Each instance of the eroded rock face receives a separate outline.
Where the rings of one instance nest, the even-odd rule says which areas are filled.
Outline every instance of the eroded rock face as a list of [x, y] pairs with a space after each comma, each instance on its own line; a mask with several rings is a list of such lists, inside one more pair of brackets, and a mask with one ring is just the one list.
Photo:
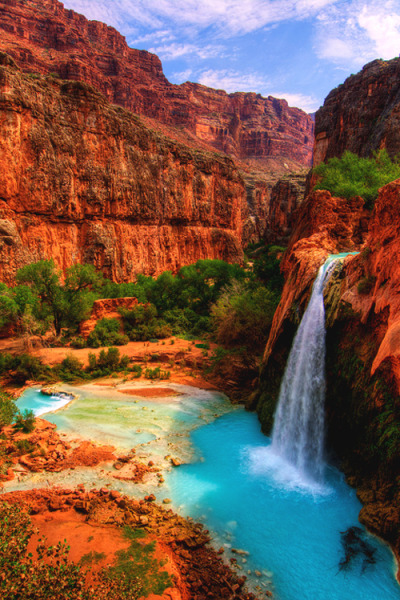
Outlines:
[[308, 299], [311, 287], [319, 268], [324, 262], [329, 254], [353, 251], [359, 249], [365, 239], [368, 223], [368, 214], [364, 207], [364, 201], [360, 198], [355, 198], [348, 200], [332, 197], [329, 191], [320, 191], [313, 192], [302, 205], [297, 215], [297, 223], [290, 240], [288, 248], [281, 263], [281, 267], [286, 279], [281, 301], [274, 316], [271, 330], [263, 361], [267, 362], [277, 340], [284, 328], [284, 323], [286, 319], [298, 321]]
[[288, 107], [287, 101], [252, 93], [239, 93], [231, 94], [189, 82], [178, 86], [170, 84], [163, 74], [161, 62], [157, 56], [146, 51], [129, 48], [124, 38], [115, 29], [97, 21], [90, 21], [71, 10], [66, 10], [58, 0], [28, 0], [24, 1], [2, 0], [0, 4], [0, 49], [12, 56], [23, 70], [45, 74], [54, 73], [64, 79], [84, 81], [95, 87], [111, 102], [170, 126], [169, 134], [204, 147], [212, 147], [243, 160], [254, 160], [268, 170], [290, 170], [311, 164], [313, 140], [313, 120], [300, 109]]
[[387, 61], [376, 60], [364, 66], [358, 74], [350, 76], [344, 83], [330, 92], [323, 105], [316, 113], [315, 132], [314, 165], [325, 162], [331, 157], [340, 156], [346, 149], [361, 156], [369, 156], [375, 149], [386, 148], [391, 156], [397, 155], [400, 151], [400, 58]]
[[18, 268], [30, 262], [51, 257], [63, 269], [77, 262], [91, 262], [107, 276], [116, 281], [132, 280], [136, 273], [157, 274], [168, 269], [175, 271], [184, 264], [190, 264], [201, 258], [218, 258], [233, 262], [242, 261], [243, 222], [248, 216], [243, 180], [231, 159], [222, 155], [191, 149], [150, 129], [128, 111], [109, 104], [100, 93], [84, 83], [38, 78], [23, 74], [17, 67], [0, 65], [0, 146], [3, 168], [0, 185], [0, 279], [11, 284]]
[[137, 298], [131, 297], [126, 297], [122, 298], [112, 298], [96, 300], [93, 304], [92, 311], [89, 319], [82, 322], [79, 327], [80, 333], [86, 339], [95, 328], [98, 320], [105, 318], [110, 319], [110, 318], [117, 319], [122, 324], [122, 318], [120, 313], [117, 309], [122, 308], [131, 310], [137, 306], [138, 302]]
[[286, 245], [288, 242], [296, 221], [297, 211], [304, 200], [306, 180], [306, 173], [294, 174], [285, 178], [278, 180], [272, 189], [269, 205], [268, 224], [264, 234], [264, 238], [267, 243], [276, 243]]
[[363, 209], [361, 198], [348, 201], [332, 198], [328, 192], [315, 192], [301, 208], [299, 220], [283, 262], [286, 281], [281, 302], [277, 310], [265, 354], [258, 396], [254, 400], [265, 432], [270, 429], [281, 378], [294, 334], [318, 268], [329, 253], [359, 248], [359, 254], [346, 258], [341, 269], [334, 272], [325, 292], [325, 304], [327, 316], [326, 360], [327, 390], [326, 404], [327, 446], [339, 456], [350, 483], [356, 487], [358, 495], [363, 504], [360, 519], [369, 529], [390, 543], [396, 555], [400, 557], [400, 487], [398, 482], [400, 413], [399, 397], [400, 393], [400, 292], [398, 262], [400, 232], [399, 228], [400, 184], [399, 180], [382, 187], [370, 219]]

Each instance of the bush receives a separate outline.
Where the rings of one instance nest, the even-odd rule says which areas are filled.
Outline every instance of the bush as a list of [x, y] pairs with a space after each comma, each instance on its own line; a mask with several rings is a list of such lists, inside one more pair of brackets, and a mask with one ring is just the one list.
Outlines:
[[15, 357], [11, 368], [14, 369], [12, 376], [15, 381], [19, 383], [24, 383], [28, 380], [36, 380], [51, 377], [51, 368], [43, 365], [40, 359], [29, 354], [22, 354]]
[[18, 413], [18, 409], [12, 396], [4, 391], [0, 391], [0, 430], [5, 426], [9, 425], [13, 422], [15, 418]]
[[160, 368], [161, 367], [157, 367], [153, 369], [149, 368], [146, 368], [144, 377], [151, 380], [156, 379], [164, 380], [170, 378], [170, 371], [166, 371]]
[[97, 322], [95, 329], [89, 334], [87, 341], [87, 346], [95, 348], [102, 346], [123, 345], [127, 344], [129, 340], [127, 336], [121, 333], [120, 334], [121, 325], [118, 319], [112, 318], [111, 319], [103, 318]]
[[97, 358], [94, 353], [89, 353], [88, 360], [89, 358], [89, 365], [87, 370], [92, 376], [97, 377], [108, 375], [115, 371], [123, 370], [126, 369], [129, 363], [129, 357], [125, 355], [121, 357], [119, 349], [111, 346], [108, 350], [101, 350]]
[[275, 310], [279, 300], [278, 296], [263, 286], [253, 289], [246, 289], [244, 285], [239, 283], [233, 283], [223, 291], [220, 297], [211, 309], [216, 339], [221, 344], [228, 347], [242, 345], [255, 352], [260, 352], [265, 345]]
[[400, 177], [400, 162], [398, 156], [392, 161], [385, 149], [376, 152], [371, 158], [362, 158], [346, 150], [340, 159], [336, 157], [329, 159], [326, 164], [322, 163], [313, 170], [321, 179], [314, 188], [328, 190], [334, 195], [348, 199], [355, 196], [360, 196], [365, 200], [367, 207], [372, 208], [380, 187]]
[[31, 433], [35, 428], [35, 418], [34, 414], [32, 410], [24, 410], [23, 413], [19, 413], [16, 418], [15, 425], [14, 424], [15, 429], [21, 430], [24, 433]]
[[1, 374], [5, 373], [11, 369], [14, 361], [14, 357], [11, 354], [7, 353], [0, 353], [0, 374]]
[[133, 377], [136, 378], [140, 378], [142, 374], [142, 369], [141, 365], [135, 364], [130, 368], [130, 369], [133, 374]]
[[68, 354], [58, 367], [59, 368], [54, 368], [57, 372], [60, 378], [66, 381], [73, 381], [77, 379], [85, 378], [85, 373], [83, 363], [80, 362], [77, 357], [73, 356], [72, 354]]
[[75, 336], [77, 337], [72, 338], [70, 342], [70, 346], [73, 348], [78, 349], [82, 349], [87, 347], [87, 343], [85, 339], [81, 336]]

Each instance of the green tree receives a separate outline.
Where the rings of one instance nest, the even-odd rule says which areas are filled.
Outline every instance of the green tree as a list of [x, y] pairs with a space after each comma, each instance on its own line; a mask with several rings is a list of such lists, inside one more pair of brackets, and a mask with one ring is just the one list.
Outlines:
[[399, 156], [392, 160], [385, 149], [376, 152], [371, 158], [363, 158], [346, 150], [340, 159], [336, 157], [329, 159], [327, 163], [322, 163], [314, 169], [314, 173], [322, 177], [314, 188], [328, 190], [334, 195], [345, 198], [360, 196], [364, 199], [368, 207], [372, 208], [374, 202], [377, 197], [379, 188], [388, 183], [400, 177], [400, 161]]
[[243, 283], [235, 281], [224, 289], [216, 302], [211, 308], [212, 321], [217, 341], [224, 346], [231, 347], [241, 345], [256, 353], [262, 351], [267, 340], [272, 321], [279, 299], [279, 295], [264, 287], [249, 288]]
[[52, 260], [42, 260], [38, 262], [27, 265], [18, 270], [17, 275], [17, 283], [30, 285], [40, 300], [39, 314], [39, 318], [44, 319], [51, 315], [56, 334], [60, 334], [67, 307], [66, 299], [60, 281], [60, 272], [56, 267], [54, 261]]
[[18, 413], [18, 409], [12, 396], [4, 391], [0, 390], [0, 429], [7, 425], [9, 425], [13, 422], [15, 418]]

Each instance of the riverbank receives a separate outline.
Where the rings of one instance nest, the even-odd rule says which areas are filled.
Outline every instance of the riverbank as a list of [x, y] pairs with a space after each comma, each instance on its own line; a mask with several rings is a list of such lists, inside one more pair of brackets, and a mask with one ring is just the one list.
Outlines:
[[[123, 532], [126, 525], [139, 531], [140, 543], [145, 548], [155, 543], [151, 569], [155, 569], [154, 559], [165, 570], [174, 582], [161, 596], [153, 593], [144, 597], [151, 599], [185, 600], [213, 598], [235, 598], [239, 600], [250, 600], [256, 597], [244, 589], [246, 577], [237, 575], [223, 559], [224, 549], [218, 551], [207, 544], [211, 539], [200, 525], [176, 515], [173, 511], [156, 504], [155, 494], [144, 494], [143, 487], [159, 490], [164, 481], [161, 469], [178, 467], [181, 461], [172, 455], [154, 458], [158, 465], [149, 459], [151, 453], [139, 448], [124, 452], [114, 446], [106, 446], [57, 431], [56, 426], [43, 419], [36, 419], [36, 429], [30, 433], [23, 433], [11, 427], [5, 428], [0, 443], [4, 487], [0, 500], [19, 504], [30, 513], [34, 527], [38, 527], [38, 536], [45, 535], [51, 545], [65, 539], [72, 549], [71, 558], [75, 562], [92, 560], [95, 571], [103, 565], [117, 562], [120, 551], [127, 547]], [[131, 405], [136, 402], [131, 396], [131, 392], [137, 390], [147, 404], [152, 403], [162, 408], [163, 403], [178, 402], [183, 393], [166, 386], [162, 397], [157, 397], [159, 387], [150, 383], [136, 382], [118, 383], [111, 379], [84, 385], [83, 394], [99, 394], [103, 402], [112, 395]], [[102, 477], [103, 487], [98, 481], [95, 488], [76, 484], [84, 473], [87, 481]], [[136, 487], [135, 498], [111, 488], [124, 486], [131, 491]], [[71, 411], [74, 401], [57, 411], [57, 415]], [[68, 478], [74, 479], [76, 473], [75, 485], [56, 486]], [[18, 490], [18, 486], [42, 486], [42, 489]], [[99, 545], [92, 542], [101, 538], [104, 542]], [[165, 506], [171, 502], [167, 497], [163, 499]], [[158, 566], [153, 578], [158, 577]], [[152, 581], [153, 573], [147, 576]], [[136, 551], [141, 555], [139, 546]]]
[[[157, 505], [149, 498], [138, 501], [106, 489], [85, 491], [81, 485], [75, 490], [65, 489], [37, 490], [2, 494], [0, 500], [12, 504], [17, 504], [30, 513], [33, 525], [38, 529], [33, 541], [44, 535], [50, 545], [64, 539], [71, 547], [71, 559], [78, 563], [91, 566], [92, 573], [111, 563], [117, 563], [122, 552], [134, 549], [144, 581], [155, 581], [164, 571], [172, 582], [162, 594], [150, 593], [142, 597], [151, 600], [202, 600], [208, 598], [234, 598], [238, 600], [256, 600], [255, 596], [245, 591], [245, 577], [238, 577], [221, 559], [221, 555], [208, 545], [210, 538], [203, 526], [174, 514], [172, 510]], [[151, 558], [148, 562], [143, 560], [143, 552]], [[137, 539], [137, 543], [132, 543], [131, 539]]]

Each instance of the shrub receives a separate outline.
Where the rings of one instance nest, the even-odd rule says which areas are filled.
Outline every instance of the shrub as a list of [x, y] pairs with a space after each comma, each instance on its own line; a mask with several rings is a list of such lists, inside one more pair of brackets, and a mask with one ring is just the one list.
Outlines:
[[25, 433], [31, 433], [35, 428], [35, 418], [34, 414], [32, 410], [24, 410], [23, 413], [20, 413], [17, 415], [14, 427], [19, 430]]
[[86, 348], [87, 344], [86, 339], [81, 336], [77, 336], [73, 338], [72, 338], [70, 342], [71, 347], [75, 348], [76, 349], [81, 349]]
[[87, 346], [96, 348], [101, 346], [124, 345], [129, 341], [128, 337], [120, 332], [121, 325], [118, 319], [112, 318], [111, 319], [103, 318], [97, 322], [95, 329], [89, 334], [87, 341]]
[[85, 373], [83, 363], [80, 362], [77, 357], [73, 356], [72, 354], [68, 354], [58, 367], [57, 371], [60, 378], [66, 381], [72, 381], [77, 379], [81, 379], [85, 377]]
[[4, 391], [0, 391], [0, 430], [5, 426], [10, 425], [14, 421], [15, 417], [18, 413], [18, 409], [12, 396]]
[[89, 353], [88, 360], [89, 358], [89, 365], [87, 370], [92, 376], [97, 377], [108, 375], [115, 371], [123, 370], [126, 369], [129, 363], [129, 357], [125, 355], [121, 357], [119, 349], [111, 346], [108, 350], [101, 350], [97, 358], [94, 353]]
[[261, 351], [266, 342], [273, 317], [279, 299], [277, 295], [264, 287], [260, 287], [253, 289], [246, 289], [243, 284], [235, 282], [225, 289], [211, 309], [216, 338], [219, 343], [229, 347], [237, 345], [242, 345], [255, 352]]
[[130, 369], [133, 374], [133, 377], [136, 378], [140, 378], [142, 374], [142, 369], [141, 365], [135, 364], [133, 365], [132, 365], [131, 369]]
[[164, 380], [165, 379], [169, 379], [170, 377], [170, 371], [166, 371], [160, 368], [161, 367], [157, 367], [153, 369], [149, 368], [146, 368], [144, 377], [151, 380], [156, 379]]
[[41, 363], [40, 359], [29, 354], [25, 353], [15, 357], [12, 366], [14, 370], [13, 375], [14, 380], [19, 383], [24, 383], [28, 380], [37, 380], [51, 376], [51, 369]]
[[400, 162], [398, 156], [392, 161], [385, 149], [376, 152], [371, 158], [362, 158], [348, 151], [344, 152], [341, 158], [334, 157], [316, 167], [313, 172], [322, 178], [313, 189], [321, 189], [328, 190], [334, 195], [348, 199], [355, 196], [360, 196], [365, 200], [367, 207], [372, 208], [374, 202], [377, 197], [379, 188], [388, 183], [400, 177]]

